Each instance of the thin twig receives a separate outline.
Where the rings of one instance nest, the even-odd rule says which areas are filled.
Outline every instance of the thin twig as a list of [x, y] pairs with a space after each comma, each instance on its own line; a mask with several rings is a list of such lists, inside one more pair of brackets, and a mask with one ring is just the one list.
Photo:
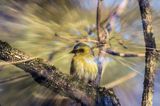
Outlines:
[[114, 51], [110, 49], [105, 50], [107, 51], [103, 51], [111, 55], [123, 57], [144, 57], [146, 55], [143, 53], [138, 53], [140, 54], [134, 53], [122, 53], [115, 51]]
[[[97, 7], [97, 15], [96, 19], [97, 23], [96, 21], [97, 31], [97, 38], [99, 43], [97, 44], [100, 45], [102, 44], [102, 45], [106, 43], [106, 35], [105, 35], [101, 26], [101, 14], [102, 4], [102, 0], [98, 0]], [[102, 65], [102, 61], [100, 60], [104, 57], [101, 55], [103, 55], [101, 51], [103, 50], [103, 46], [101, 46], [99, 47], [98, 62], [98, 72], [95, 83], [97, 84], [95, 85], [99, 85], [101, 79], [102, 69], [103, 68]]]

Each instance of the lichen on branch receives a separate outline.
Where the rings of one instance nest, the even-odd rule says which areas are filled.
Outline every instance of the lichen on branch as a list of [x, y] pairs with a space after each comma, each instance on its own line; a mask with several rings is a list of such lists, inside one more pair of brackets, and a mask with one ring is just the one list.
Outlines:
[[120, 105], [119, 101], [115, 95], [112, 89], [107, 90], [107, 89], [99, 87], [97, 88], [91, 85], [83, 83], [83, 82], [78, 79], [76, 79], [57, 70], [55, 66], [48, 64], [45, 63], [45, 61], [39, 58], [32, 58], [19, 50], [16, 49], [11, 47], [8, 43], [0, 41], [0, 60], [11, 63], [14, 65], [31, 74], [33, 79], [41, 85], [46, 87], [54, 91], [55, 92], [65, 96], [70, 97], [70, 98], [88, 106], [91, 106], [96, 105], [97, 101], [97, 94], [99, 99], [100, 97], [101, 99], [100, 103], [103, 102], [114, 105], [114, 106], [118, 106]]

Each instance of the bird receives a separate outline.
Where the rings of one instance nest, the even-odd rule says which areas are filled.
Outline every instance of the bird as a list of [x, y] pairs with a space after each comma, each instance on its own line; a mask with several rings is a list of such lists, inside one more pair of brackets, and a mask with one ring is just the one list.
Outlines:
[[70, 75], [74, 76], [76, 78], [78, 77], [80, 79], [84, 82], [86, 83], [90, 83], [93, 84], [95, 82], [98, 70], [98, 66], [94, 56], [93, 50], [91, 48], [88, 44], [80, 42], [81, 43], [78, 43], [74, 46], [72, 51], [70, 53], [74, 54], [74, 56], [72, 58], [70, 70]]

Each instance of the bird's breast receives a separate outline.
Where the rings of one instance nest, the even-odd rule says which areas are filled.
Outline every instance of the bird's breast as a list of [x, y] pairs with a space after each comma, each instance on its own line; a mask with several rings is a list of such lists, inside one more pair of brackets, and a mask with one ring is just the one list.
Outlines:
[[75, 70], [77, 74], [80, 78], [85, 80], [86, 81], [91, 80], [91, 81], [95, 80], [97, 73], [98, 70], [97, 65], [95, 61], [93, 56], [78, 56], [80, 57], [75, 58], [77, 57], [74, 58], [75, 62], [74, 61]]

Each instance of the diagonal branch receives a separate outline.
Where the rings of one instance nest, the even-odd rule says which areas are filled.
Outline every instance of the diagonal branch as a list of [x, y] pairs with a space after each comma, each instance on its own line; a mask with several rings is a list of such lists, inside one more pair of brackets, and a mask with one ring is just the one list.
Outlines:
[[[68, 75], [64, 74], [56, 69], [54, 66], [47, 64], [41, 59], [38, 58], [34, 59], [29, 59], [32, 57], [30, 57], [24, 53], [16, 49], [11, 47], [8, 43], [0, 41], [0, 59], [7, 62], [12, 63], [16, 66], [31, 74], [33, 79], [40, 84], [62, 95], [72, 98], [72, 99], [82, 103], [83, 104], [89, 106], [95, 105], [95, 104], [97, 93], [103, 98], [104, 101], [114, 105], [115, 106], [119, 106], [120, 104], [118, 100], [114, 94], [112, 90], [113, 89], [108, 90], [99, 87], [97, 92], [97, 89], [94, 87], [88, 84], [87, 85], [83, 83], [79, 79], [75, 79]], [[23, 61], [21, 62], [15, 62], [17, 61]]]

